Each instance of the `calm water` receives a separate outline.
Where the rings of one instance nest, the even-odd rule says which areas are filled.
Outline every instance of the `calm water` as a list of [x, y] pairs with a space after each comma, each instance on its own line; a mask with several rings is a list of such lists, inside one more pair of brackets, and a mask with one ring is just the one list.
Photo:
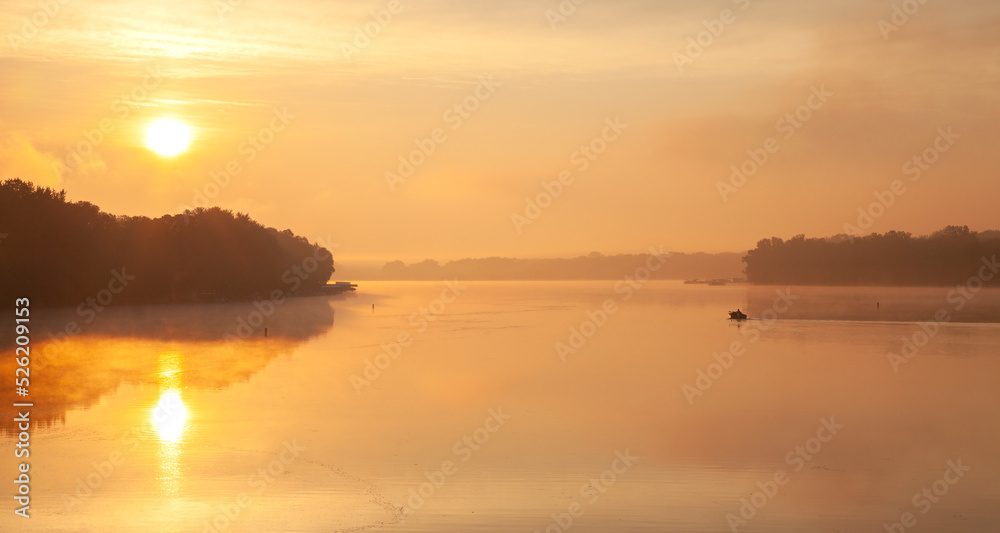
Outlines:
[[[864, 531], [1000, 531], [999, 386], [1000, 292], [983, 290], [959, 301], [945, 289], [790, 289], [694, 286], [653, 281], [630, 293], [614, 283], [475, 283], [456, 290], [440, 283], [365, 283], [354, 297], [287, 301], [238, 342], [240, 320], [257, 324], [253, 306], [215, 305], [196, 307], [107, 309], [79, 335], [46, 343], [35, 334], [32, 391], [34, 425], [31, 448], [31, 519], [16, 518], [10, 498], [0, 520], [2, 531], [565, 531], [733, 531]], [[16, 478], [11, 416], [6, 416], [0, 446], [2, 478]], [[62, 328], [72, 313], [36, 316], [37, 327]], [[736, 307], [774, 320], [727, 321], [725, 312]], [[0, 372], [13, 375], [12, 357], [3, 357]], [[937, 312], [950, 322], [926, 324]], [[2, 397], [14, 397], [5, 377]]]

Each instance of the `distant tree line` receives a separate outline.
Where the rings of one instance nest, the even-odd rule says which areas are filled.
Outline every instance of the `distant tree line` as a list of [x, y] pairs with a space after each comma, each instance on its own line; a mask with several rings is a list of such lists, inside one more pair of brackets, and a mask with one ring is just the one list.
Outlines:
[[[380, 271], [373, 273], [377, 279], [396, 280], [438, 280], [456, 278], [463, 280], [606, 280], [620, 279], [634, 272], [637, 267], [645, 264], [650, 255], [658, 255], [662, 252], [650, 250], [645, 254], [629, 254], [607, 255], [595, 252], [588, 255], [571, 258], [540, 258], [532, 259], [495, 257], [462, 259], [441, 264], [431, 259], [409, 265], [399, 260], [386, 263]], [[672, 280], [694, 278], [727, 278], [742, 277], [741, 253], [701, 254], [670, 253], [665, 263], [651, 275], [652, 279]]]
[[18, 178], [0, 182], [0, 301], [11, 305], [12, 298], [29, 296], [33, 306], [76, 306], [90, 299], [106, 300], [110, 294], [115, 302], [149, 303], [203, 300], [265, 298], [280, 288], [286, 294], [314, 291], [327, 282], [334, 271], [332, 254], [287, 230], [281, 231], [263, 226], [245, 215], [217, 208], [199, 209], [180, 215], [167, 215], [156, 219], [110, 215], [89, 202], [67, 202], [65, 192], [35, 186]]
[[[760, 284], [836, 285], [889, 285], [910, 286], [963, 284], [972, 277], [977, 276], [986, 259], [987, 264], [1000, 252], [1000, 233], [993, 231], [977, 233], [964, 226], [949, 226], [928, 236], [914, 237], [909, 233], [896, 231], [859, 237], [840, 235], [828, 238], [806, 238], [802, 234], [785, 241], [776, 237], [761, 240], [744, 258], [748, 281]], [[1000, 286], [1000, 276], [996, 276], [986, 284]]]

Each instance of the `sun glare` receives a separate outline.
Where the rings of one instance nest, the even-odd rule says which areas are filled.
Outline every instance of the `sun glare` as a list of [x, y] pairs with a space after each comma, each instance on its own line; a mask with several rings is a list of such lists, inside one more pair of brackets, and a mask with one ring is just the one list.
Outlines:
[[183, 152], [188, 148], [191, 136], [191, 131], [189, 127], [179, 121], [172, 119], [160, 119], [148, 126], [146, 137], [146, 144], [153, 151], [164, 156], [174, 156]]
[[187, 416], [187, 410], [179, 393], [175, 391], [167, 391], [162, 394], [152, 413], [152, 420], [155, 431], [162, 440], [170, 442], [177, 442], [184, 433]]

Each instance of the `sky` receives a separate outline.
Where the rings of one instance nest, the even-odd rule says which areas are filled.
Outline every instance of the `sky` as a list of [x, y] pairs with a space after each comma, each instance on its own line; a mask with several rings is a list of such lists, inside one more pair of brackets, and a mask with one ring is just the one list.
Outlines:
[[[491, 0], [169, 0], [4, 0], [0, 16], [0, 179], [16, 177], [67, 191], [69, 199], [89, 201], [114, 214], [157, 216], [214, 204], [317, 241], [335, 242], [337, 261], [442, 260], [487, 256], [558, 257], [590, 253], [640, 253], [655, 245], [679, 252], [744, 251], [766, 236], [820, 235], [897, 230], [926, 234], [951, 224], [982, 230], [998, 228], [1000, 109], [1000, 4], [993, 0], [854, 0], [811, 2], [784, 0]], [[189, 149], [170, 157], [153, 152], [146, 143], [147, 127], [167, 117], [191, 129]]]

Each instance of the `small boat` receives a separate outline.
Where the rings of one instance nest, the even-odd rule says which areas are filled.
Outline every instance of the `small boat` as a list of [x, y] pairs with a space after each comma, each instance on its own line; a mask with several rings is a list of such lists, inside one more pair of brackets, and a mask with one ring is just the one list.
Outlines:
[[729, 318], [733, 320], [746, 320], [749, 316], [739, 310], [735, 311], [729, 311]]

